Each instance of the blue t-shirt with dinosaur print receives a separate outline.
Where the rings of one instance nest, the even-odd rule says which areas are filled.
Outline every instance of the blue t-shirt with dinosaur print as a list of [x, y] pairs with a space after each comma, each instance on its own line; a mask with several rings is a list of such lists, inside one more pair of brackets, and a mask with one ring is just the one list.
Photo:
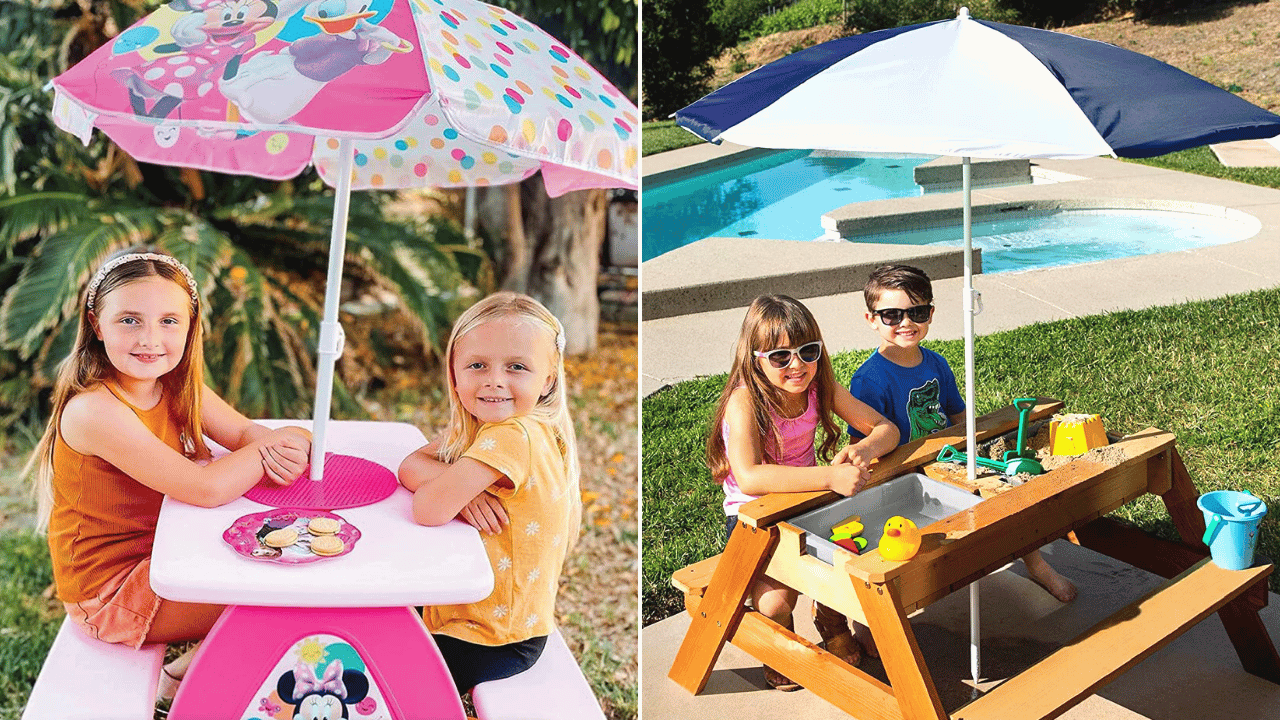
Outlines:
[[[918, 439], [950, 425], [949, 416], [962, 413], [965, 407], [952, 372], [945, 358], [931, 350], [921, 348], [922, 362], [914, 367], [902, 367], [883, 357], [877, 350], [857, 370], [850, 382], [849, 389], [851, 394], [896, 424], [900, 432], [900, 445]], [[847, 429], [853, 439], [860, 439], [864, 436], [851, 426]]]

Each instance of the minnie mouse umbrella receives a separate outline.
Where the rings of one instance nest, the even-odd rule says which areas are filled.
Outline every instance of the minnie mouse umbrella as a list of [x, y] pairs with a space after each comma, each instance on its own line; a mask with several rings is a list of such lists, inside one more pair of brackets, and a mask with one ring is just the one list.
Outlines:
[[140, 161], [276, 179], [291, 178], [312, 165], [336, 192], [323, 319], [320, 330], [311, 478], [321, 480], [334, 365], [343, 345], [337, 312], [350, 190], [493, 185], [518, 182], [541, 170], [550, 196], [585, 188], [638, 187], [637, 108], [592, 67], [538, 27], [506, 10], [472, 0], [172, 0], [55, 79], [54, 121], [87, 144], [95, 126]]

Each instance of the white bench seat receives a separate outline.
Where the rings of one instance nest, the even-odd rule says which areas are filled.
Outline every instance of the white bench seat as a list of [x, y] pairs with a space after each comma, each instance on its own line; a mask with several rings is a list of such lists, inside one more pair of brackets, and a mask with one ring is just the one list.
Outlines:
[[22, 715], [22, 720], [149, 720], [154, 716], [156, 691], [164, 657], [165, 644], [146, 645], [137, 650], [122, 645], [103, 642], [86, 636], [68, 617], [63, 623], [48, 653]]
[[542, 654], [533, 666], [524, 672], [511, 677], [479, 684], [472, 690], [472, 699], [479, 720], [604, 720], [605, 716], [587, 680], [558, 630], [549, 635]]

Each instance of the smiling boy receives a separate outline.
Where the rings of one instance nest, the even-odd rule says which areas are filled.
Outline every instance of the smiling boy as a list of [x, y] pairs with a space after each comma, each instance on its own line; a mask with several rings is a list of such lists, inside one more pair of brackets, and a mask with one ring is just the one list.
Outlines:
[[[884, 265], [873, 271], [863, 290], [867, 311], [863, 317], [880, 338], [879, 348], [856, 370], [849, 387], [852, 395], [883, 415], [899, 427], [901, 443], [913, 441], [952, 425], [964, 425], [965, 405], [959, 393], [954, 375], [945, 358], [931, 350], [920, 347], [920, 342], [927, 336], [934, 312], [932, 287], [928, 276], [918, 268], [905, 265]], [[1075, 598], [1078, 589], [1050, 566], [1037, 549], [1023, 558], [1030, 577], [1061, 602], [1069, 602]], [[848, 431], [855, 441], [862, 436], [851, 426]]]

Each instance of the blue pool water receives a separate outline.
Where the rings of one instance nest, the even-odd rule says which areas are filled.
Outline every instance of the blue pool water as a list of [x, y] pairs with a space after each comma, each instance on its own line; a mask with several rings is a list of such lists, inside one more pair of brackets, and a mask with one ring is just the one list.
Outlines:
[[[870, 200], [917, 196], [924, 192], [914, 181], [914, 168], [932, 158], [872, 158], [826, 157], [807, 150], [745, 152], [709, 169], [654, 182], [645, 180], [642, 204], [642, 260], [646, 260], [707, 237], [756, 237], [790, 240], [812, 240], [823, 235], [820, 216], [846, 204]], [[1247, 239], [1260, 229], [1255, 219], [1230, 219], [1192, 213], [1152, 210], [1066, 210], [1054, 212], [1008, 212], [997, 218], [974, 221], [974, 246], [982, 248], [984, 273], [1007, 272], [1195, 248]], [[961, 228], [915, 228], [891, 234], [857, 237], [856, 241], [911, 245], [963, 246]]]
[[833, 157], [816, 156], [809, 150], [748, 152], [707, 172], [667, 181], [644, 181], [642, 209], [642, 260], [646, 260], [707, 237], [760, 237], [776, 239], [811, 240], [823, 235], [820, 219], [824, 213], [853, 202], [922, 195], [922, 190], [914, 181], [913, 169], [932, 158], [924, 157], [902, 159]]
[[[1066, 210], [1047, 212], [1010, 213], [995, 219], [975, 220], [973, 227], [973, 247], [982, 249], [982, 271], [987, 274], [1057, 266], [1149, 254], [1185, 250], [1247, 239], [1259, 231], [1257, 220], [1233, 219], [1192, 213], [1160, 210], [1106, 210]], [[857, 242], [963, 247], [962, 229], [956, 225], [858, 237]]]

